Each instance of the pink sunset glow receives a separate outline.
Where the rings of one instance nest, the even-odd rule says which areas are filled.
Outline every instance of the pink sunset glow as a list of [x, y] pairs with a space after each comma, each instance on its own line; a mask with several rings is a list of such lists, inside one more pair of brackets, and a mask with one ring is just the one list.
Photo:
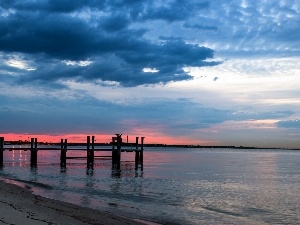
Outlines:
[[[61, 139], [67, 139], [69, 143], [75, 143], [86, 142], [86, 136], [95, 136], [95, 143], [107, 143], [111, 142], [111, 138], [115, 135], [113, 134], [66, 134], [58, 135], [36, 134], [17, 134], [11, 133], [5, 134], [1, 133], [0, 136], [3, 137], [7, 141], [16, 141], [20, 140], [25, 141], [30, 141], [31, 138], [37, 138], [37, 140], [41, 142], [56, 143], [60, 142]], [[211, 142], [200, 140], [193, 140], [183, 137], [179, 137], [175, 138], [170, 136], [158, 136], [151, 134], [147, 134], [142, 135], [146, 138], [144, 143], [153, 144], [179, 144], [186, 145], [184, 144], [194, 145], [211, 145], [216, 144]], [[135, 142], [135, 137], [141, 137], [141, 135], [129, 134], [123, 134], [123, 142], [127, 142], [127, 135], [128, 137], [128, 142], [133, 143]]]

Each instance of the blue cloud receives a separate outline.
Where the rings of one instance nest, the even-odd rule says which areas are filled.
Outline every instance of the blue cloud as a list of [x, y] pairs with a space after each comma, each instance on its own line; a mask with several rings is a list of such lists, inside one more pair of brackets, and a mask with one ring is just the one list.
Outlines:
[[167, 21], [167, 22], [182, 21], [194, 15], [197, 11], [208, 8], [210, 4], [209, 1], [195, 1], [189, 0], [191, 1], [174, 0], [176, 1], [168, 1], [163, 5], [159, 7], [151, 7], [149, 8], [147, 13], [142, 15], [142, 19], [159, 19]]
[[210, 31], [209, 30], [213, 31], [217, 31], [218, 30], [217, 26], [211, 26], [196, 24], [189, 23], [185, 23], [184, 26], [186, 28], [190, 28], [202, 30], [206, 30]]
[[[55, 1], [5, 1], [1, 10], [14, 10], [13, 13], [2, 14], [0, 22], [0, 51], [6, 54], [16, 53], [27, 55], [36, 65], [36, 71], [20, 71], [20, 78], [15, 82], [20, 83], [35, 81], [55, 81], [68, 78], [91, 81], [99, 79], [103, 81], [114, 81], [124, 86], [132, 86], [162, 83], [193, 79], [190, 75], [182, 69], [186, 66], [211, 66], [219, 64], [218, 62], [206, 62], [206, 59], [213, 58], [214, 50], [194, 44], [187, 43], [181, 39], [172, 39], [154, 42], [143, 37], [148, 28], [135, 29], [133, 24], [137, 22], [141, 23], [146, 20], [163, 20], [171, 22], [188, 18], [198, 10], [208, 7], [209, 3], [203, 2], [194, 4], [189, 1], [179, 1], [169, 2], [161, 7], [155, 7], [145, 1], [104, 1], [99, 3], [95, 1], [63, 1], [59, 3]], [[89, 59], [92, 64], [85, 67], [65, 65], [62, 60], [73, 60], [77, 61]], [[71, 12], [84, 14], [86, 9], [95, 10], [95, 15], [88, 19], [70, 14]], [[158, 72], [149, 76], [143, 72], [143, 68], [156, 68]]]
[[[117, 52], [104, 54], [102, 57], [98, 56], [93, 58], [94, 62], [87, 66], [74, 65], [70, 66], [63, 62], [55, 59], [42, 59], [36, 66], [36, 70], [32, 71], [23, 71], [17, 82], [24, 83], [35, 81], [49, 81], [54, 82], [60, 79], [76, 79], [79, 81], [94, 81], [98, 80], [119, 82], [122, 86], [133, 86], [149, 84], [166, 83], [172, 81], [189, 80], [193, 77], [184, 71], [183, 67], [188, 66], [210, 66], [217, 65], [219, 62], [206, 62], [205, 59], [213, 57], [213, 51], [207, 48], [190, 44], [186, 44], [182, 41], [168, 41], [160, 45], [146, 43], [142, 45], [137, 44], [132, 50], [128, 47], [124, 46], [124, 50]], [[143, 72], [143, 68], [149, 68], [157, 68], [157, 73], [149, 74]]]
[[294, 114], [295, 112], [290, 110], [286, 110], [284, 111], [270, 111], [266, 112], [252, 111], [236, 112], [231, 116], [236, 119], [233, 119], [239, 121], [246, 120], [256, 120], [273, 119], [286, 118]]
[[[85, 95], [74, 99], [60, 99], [43, 96], [35, 96], [33, 102], [31, 98], [11, 97], [0, 97], [0, 99], [4, 106], [0, 110], [0, 117], [2, 118], [0, 122], [1, 132], [10, 132], [47, 133], [56, 134], [77, 132], [88, 133], [102, 133], [127, 132], [132, 129], [152, 127], [159, 130], [165, 134], [177, 136], [183, 135], [191, 135], [200, 129], [205, 128], [228, 121], [254, 120], [259, 119], [288, 117], [293, 112], [277, 112], [245, 113], [236, 114], [233, 110], [226, 110], [204, 106], [184, 98], [180, 99], [147, 101], [136, 104], [118, 104], [105, 101], [100, 101]], [[299, 126], [299, 121], [280, 122], [277, 126]], [[135, 121], [131, 123], [124, 123], [124, 121]]]
[[[220, 46], [216, 50], [226, 55], [266, 54], [299, 55], [300, 26], [298, 22], [299, 18], [295, 1], [285, 2], [281, 4], [277, 2], [266, 2], [262, 4], [255, 2], [249, 2], [243, 5], [241, 1], [181, 1], [177, 0], [161, 2], [162, 1], [124, 0], [98, 1], [94, 0], [78, 1], [36, 1], [6, 0], [1, 2], [0, 11], [0, 53], [9, 54], [17, 53], [27, 55], [36, 65], [37, 70], [33, 72], [20, 71], [22, 82], [35, 80], [55, 82], [60, 79], [66, 79], [115, 81], [124, 86], [146, 85], [193, 79], [190, 75], [183, 71], [183, 67], [215, 66], [221, 62], [206, 62], [214, 57], [215, 51], [208, 47], [200, 47], [199, 43], [206, 43], [206, 46]], [[86, 68], [70, 68], [62, 64], [61, 60], [88, 60], [95, 62]], [[147, 76], [141, 71], [145, 68], [155, 68], [160, 72]], [[166, 27], [156, 26], [158, 21], [163, 21]], [[272, 18], [278, 14], [276, 21]]]
[[300, 120], [283, 120], [276, 123], [277, 128], [278, 127], [283, 128], [295, 128], [300, 129]]

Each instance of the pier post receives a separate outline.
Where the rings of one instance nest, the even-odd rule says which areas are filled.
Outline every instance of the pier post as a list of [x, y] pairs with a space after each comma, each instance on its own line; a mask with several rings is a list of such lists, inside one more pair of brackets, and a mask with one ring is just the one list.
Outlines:
[[115, 162], [116, 158], [115, 160], [116, 156], [115, 158], [116, 153], [115, 148], [115, 142], [116, 138], [114, 137], [112, 137], [112, 170], [114, 168]]
[[31, 159], [30, 166], [33, 167], [37, 167], [37, 138], [31, 138]]
[[143, 171], [143, 157], [144, 143], [144, 138], [146, 137], [141, 137], [141, 144], [140, 157], [141, 171]]
[[0, 137], [0, 168], [3, 167], [3, 158], [4, 144], [4, 137]]
[[92, 144], [91, 155], [90, 154], [91, 158], [92, 168], [94, 164], [94, 151], [95, 147], [94, 149], [95, 145], [95, 136], [92, 136]]
[[67, 139], [63, 140], [62, 138], [61, 140], [61, 151], [60, 164], [61, 168], [66, 168], [66, 160], [67, 144]]
[[140, 158], [140, 152], [138, 150], [138, 145], [139, 137], [136, 137], [136, 144], [135, 159], [135, 170], [139, 169], [138, 168], [138, 166]]
[[87, 136], [87, 167], [88, 169], [91, 168], [92, 164], [91, 163], [91, 152], [90, 148], [91, 142], [90, 144], [91, 139], [90, 141], [90, 136]]
[[118, 171], [120, 169], [121, 157], [121, 151], [122, 137], [121, 138], [122, 134], [117, 134], [117, 150], [116, 159], [117, 167]]
[[[121, 155], [121, 151], [122, 137], [121, 139], [122, 134], [116, 134], [116, 137], [112, 137], [112, 142], [113, 146], [112, 151], [112, 168], [114, 169], [115, 165], [119, 171], [120, 167]], [[115, 150], [115, 142], [117, 147]]]

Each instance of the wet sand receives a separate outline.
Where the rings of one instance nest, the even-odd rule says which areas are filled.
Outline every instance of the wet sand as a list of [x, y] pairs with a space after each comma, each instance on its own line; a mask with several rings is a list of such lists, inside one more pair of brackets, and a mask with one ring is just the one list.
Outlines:
[[0, 224], [7, 224], [22, 225], [26, 224], [35, 225], [39, 225], [43, 224], [48, 225], [118, 225], [140, 225], [145, 223], [136, 221], [109, 213], [83, 207], [72, 204], [50, 199], [35, 195], [29, 190], [22, 188], [18, 186], [0, 181]]

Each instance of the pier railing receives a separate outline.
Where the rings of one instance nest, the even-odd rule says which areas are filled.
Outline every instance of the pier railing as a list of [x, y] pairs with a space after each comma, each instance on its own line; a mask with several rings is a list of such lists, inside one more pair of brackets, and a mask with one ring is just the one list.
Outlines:
[[[116, 134], [116, 137], [112, 137], [112, 149], [95, 147], [95, 136], [87, 136], [86, 148], [72, 148], [71, 145], [69, 147], [67, 139], [61, 139], [60, 147], [55, 148], [54, 146], [48, 147], [44, 147], [38, 146], [37, 138], [31, 138], [30, 147], [23, 147], [18, 150], [30, 151], [30, 167], [37, 167], [38, 163], [38, 151], [60, 151], [60, 168], [67, 168], [67, 160], [80, 158], [82, 159], [86, 159], [86, 164], [88, 169], [93, 169], [94, 167], [95, 152], [104, 152], [111, 151], [112, 169], [120, 169], [121, 161], [121, 152], [135, 152], [135, 171], [139, 168], [143, 171], [143, 163], [144, 141], [144, 137], [141, 137], [141, 143], [139, 143], [139, 137], [136, 137], [136, 143], [122, 143], [122, 134]], [[3, 154], [4, 151], [12, 151], [17, 149], [10, 147], [4, 147], [4, 137], [0, 137], [0, 167], [3, 167], [3, 163], [4, 159]], [[86, 157], [79, 156], [67, 157], [67, 150], [78, 151], [86, 151]]]

